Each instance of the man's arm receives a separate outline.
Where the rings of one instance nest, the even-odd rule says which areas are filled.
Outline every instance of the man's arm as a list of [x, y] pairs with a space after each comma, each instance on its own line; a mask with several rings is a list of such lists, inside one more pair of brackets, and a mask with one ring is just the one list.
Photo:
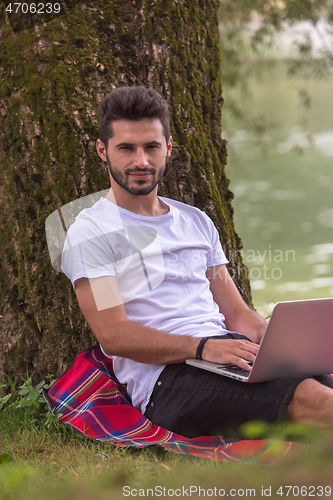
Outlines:
[[215, 301], [218, 305], [221, 313], [225, 316], [226, 320], [225, 322], [228, 329], [245, 335], [255, 343], [259, 343], [266, 329], [267, 325], [266, 321], [256, 312], [248, 307], [242, 298], [227, 269], [226, 265], [220, 265], [214, 267], [208, 268], [206, 275], [210, 282], [210, 287]]
[[[125, 309], [121, 301], [116, 279], [107, 275], [106, 277], [93, 279], [82, 278], [75, 281], [75, 291], [82, 311], [90, 326], [106, 354], [125, 357], [141, 363], [162, 364], [169, 364], [183, 362], [187, 359], [195, 358], [197, 349], [200, 339], [189, 336], [171, 334], [147, 327], [128, 321]], [[207, 342], [205, 346], [203, 358], [209, 361], [235, 364], [247, 370], [248, 366], [243, 359], [253, 362], [258, 346], [247, 341], [226, 339], [224, 340], [214, 340], [214, 350], [210, 353], [205, 354]], [[99, 311], [96, 305], [96, 297], [99, 304], [99, 297], [111, 297], [111, 301], [108, 305], [105, 301], [103, 307]]]
[[[108, 276], [94, 279], [80, 278], [75, 283], [75, 290], [80, 307], [91, 328], [106, 354], [111, 355], [125, 357], [141, 363], [161, 364], [178, 363], [190, 358], [195, 358], [197, 346], [200, 339], [179, 335], [173, 335], [132, 322], [128, 321], [124, 305], [121, 300], [117, 284], [116, 277]], [[113, 296], [113, 304], [104, 302], [104, 306], [110, 306], [101, 310], [97, 310], [96, 299], [99, 305], [102, 298]]]

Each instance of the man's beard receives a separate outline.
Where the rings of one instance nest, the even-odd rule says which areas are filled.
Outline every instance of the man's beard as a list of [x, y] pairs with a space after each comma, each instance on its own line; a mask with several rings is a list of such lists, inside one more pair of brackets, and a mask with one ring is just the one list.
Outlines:
[[[166, 157], [164, 166], [160, 169], [156, 177], [156, 169], [154, 168], [148, 169], [150, 168], [140, 169], [136, 168], [132, 169], [127, 169], [123, 172], [119, 171], [111, 165], [108, 155], [107, 155], [107, 163], [109, 172], [112, 178], [124, 189], [130, 193], [134, 195], [146, 195], [153, 191], [160, 181], [164, 175], [167, 167], [167, 161], [168, 157]], [[149, 184], [144, 186], [147, 180], [136, 180], [136, 182], [139, 186], [142, 185], [142, 187], [134, 187], [130, 186], [131, 179], [130, 173], [149, 173], [154, 174]]]

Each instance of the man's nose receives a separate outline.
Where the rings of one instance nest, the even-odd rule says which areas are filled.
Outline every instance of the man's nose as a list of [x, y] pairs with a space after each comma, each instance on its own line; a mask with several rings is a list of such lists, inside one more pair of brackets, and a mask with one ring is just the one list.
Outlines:
[[146, 152], [141, 148], [139, 148], [136, 152], [135, 162], [135, 166], [139, 167], [140, 168], [146, 168], [149, 164], [149, 163]]

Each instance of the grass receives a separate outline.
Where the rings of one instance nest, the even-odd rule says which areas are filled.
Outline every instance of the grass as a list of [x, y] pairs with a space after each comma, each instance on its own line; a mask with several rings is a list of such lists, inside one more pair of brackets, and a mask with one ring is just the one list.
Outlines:
[[[305, 442], [299, 451], [279, 458], [272, 466], [251, 465], [213, 462], [209, 460], [183, 456], [154, 447], [141, 450], [117, 447], [87, 440], [66, 429], [54, 419], [47, 418], [47, 406], [39, 399], [41, 383], [36, 395], [30, 378], [26, 381], [4, 405], [0, 412], [0, 499], [97, 500], [124, 498], [128, 496], [199, 497], [199, 488], [208, 496], [232, 496], [239, 489], [238, 496], [264, 496], [263, 490], [273, 498], [282, 498], [277, 492], [280, 487], [293, 486], [296, 494], [303, 485], [303, 493], [310, 493], [309, 487], [333, 486], [331, 469], [333, 465], [333, 434], [295, 427], [289, 429], [295, 439]], [[275, 441], [277, 446], [286, 433], [280, 429], [257, 423], [252, 423], [242, 428], [243, 436], [252, 439], [264, 437]], [[319, 489], [311, 492], [322, 493]], [[288, 490], [280, 490], [285, 495]]]
[[44, 425], [46, 421], [45, 409], [39, 408], [33, 419], [19, 409], [8, 407], [2, 410], [0, 429], [0, 498], [103, 498], [104, 492], [114, 492], [120, 490], [123, 484], [128, 484], [132, 481], [140, 481], [153, 475], [161, 469], [169, 470], [168, 463], [175, 456], [170, 457], [147, 450], [141, 451], [117, 448], [108, 445], [90, 441], [80, 437], [55, 422], [48, 428]]
[[184, 457], [169, 453], [160, 453], [156, 449], [139, 451], [124, 449], [117, 449], [110, 446], [91, 443], [58, 431], [51, 432], [37, 428], [30, 428], [25, 424], [15, 431], [12, 427], [10, 434], [1, 430], [2, 445], [13, 458], [12, 462], [0, 465], [0, 498], [37, 499], [74, 500], [116, 498], [124, 498], [123, 491], [153, 489], [158, 487], [176, 490], [184, 488], [223, 489], [228, 492], [231, 488], [244, 489], [255, 489], [258, 497], [262, 488], [271, 488], [275, 493], [280, 486], [332, 486], [333, 442], [332, 436], [319, 439], [301, 452], [294, 456], [287, 456], [270, 467], [254, 465], [215, 463], [207, 460]]

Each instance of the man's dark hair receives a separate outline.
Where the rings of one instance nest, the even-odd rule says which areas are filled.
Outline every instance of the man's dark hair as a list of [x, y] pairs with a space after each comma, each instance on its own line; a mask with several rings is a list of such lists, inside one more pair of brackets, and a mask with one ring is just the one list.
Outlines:
[[117, 120], [126, 119], [135, 121], [139, 121], [145, 118], [158, 118], [162, 124], [163, 130], [163, 134], [167, 143], [170, 136], [170, 122], [168, 106], [163, 97], [157, 92], [151, 89], [148, 89], [142, 86], [136, 87], [121, 87], [102, 98], [98, 107], [99, 123], [100, 137], [106, 148], [109, 140], [108, 139], [113, 137], [114, 133], [112, 123]]

